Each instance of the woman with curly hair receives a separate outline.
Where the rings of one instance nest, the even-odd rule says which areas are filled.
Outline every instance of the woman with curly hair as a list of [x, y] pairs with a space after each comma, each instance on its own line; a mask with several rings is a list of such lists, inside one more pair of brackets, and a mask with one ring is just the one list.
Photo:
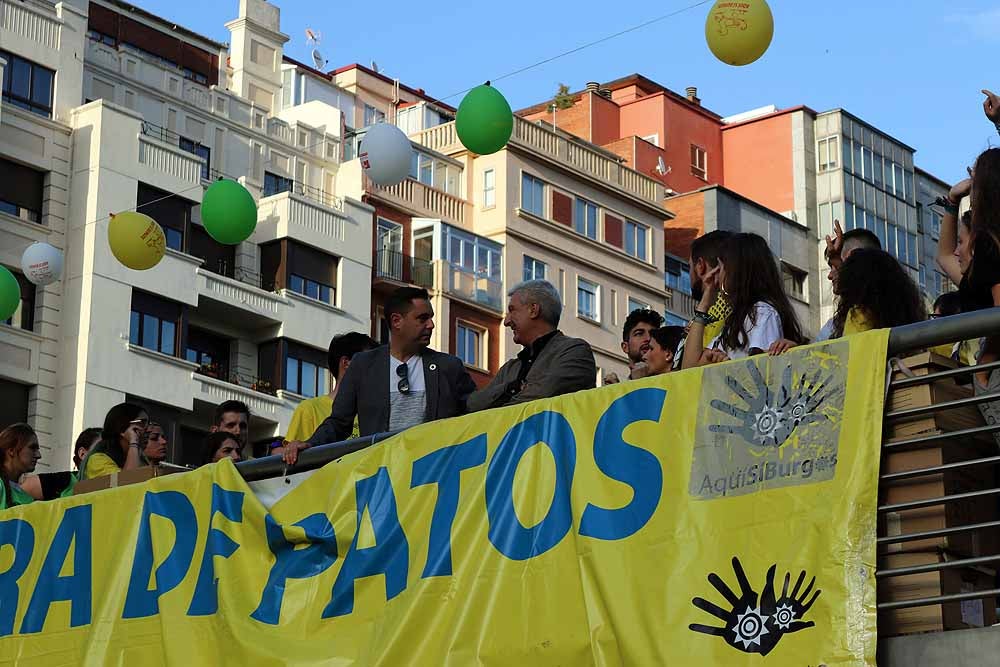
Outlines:
[[854, 251], [842, 265], [835, 286], [838, 304], [833, 320], [834, 338], [874, 329], [893, 327], [923, 321], [926, 317], [926, 309], [916, 285], [895, 258], [885, 251], [868, 248], [861, 248]]

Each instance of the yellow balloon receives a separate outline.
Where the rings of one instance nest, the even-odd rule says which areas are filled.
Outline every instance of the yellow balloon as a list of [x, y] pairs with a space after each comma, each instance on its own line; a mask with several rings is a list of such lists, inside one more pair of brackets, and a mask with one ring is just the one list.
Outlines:
[[136, 270], [147, 270], [157, 265], [164, 255], [166, 245], [164, 233], [160, 225], [149, 216], [136, 212], [125, 212], [111, 216], [108, 232], [108, 240], [112, 252], [118, 261], [128, 268]]
[[747, 65], [757, 60], [766, 52], [773, 38], [773, 16], [766, 0], [717, 0], [710, 11], [705, 26], [706, 39], [710, 49], [719, 60], [730, 65], [739, 66]]

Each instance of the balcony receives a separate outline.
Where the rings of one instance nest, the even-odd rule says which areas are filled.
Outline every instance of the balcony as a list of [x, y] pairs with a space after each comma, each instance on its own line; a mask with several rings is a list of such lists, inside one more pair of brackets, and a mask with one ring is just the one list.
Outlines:
[[432, 262], [415, 259], [412, 269], [412, 283], [429, 290], [437, 290], [448, 295], [489, 309], [498, 313], [503, 311], [503, 288], [502, 283], [481, 272], [476, 272], [443, 260]]
[[[515, 116], [511, 143], [570, 167], [575, 171], [658, 206], [662, 205], [663, 195], [662, 185], [656, 180], [623, 165], [620, 159], [593, 145], [547, 126], [530, 122]], [[418, 133], [413, 136], [414, 141], [444, 154], [454, 153], [463, 149], [456, 133], [454, 123], [448, 123]]]
[[667, 310], [683, 319], [690, 321], [694, 315], [694, 300], [691, 295], [667, 286], [667, 295], [665, 305]]
[[245, 374], [233, 374], [230, 381], [221, 380], [194, 371], [192, 375], [194, 383], [194, 398], [216, 406], [226, 400], [237, 400], [246, 403], [255, 418], [259, 417], [280, 424], [284, 429], [289, 423], [296, 404], [277, 397], [276, 391], [266, 382]]
[[244, 270], [233, 271], [233, 277], [203, 268], [197, 269], [199, 296], [215, 302], [214, 309], [221, 314], [241, 322], [255, 326], [266, 326], [281, 322], [283, 309], [287, 302], [279, 295], [260, 288], [260, 279], [258, 275]]
[[201, 183], [203, 174], [207, 173], [206, 162], [201, 158], [178, 147], [180, 136], [166, 129], [144, 121], [141, 126], [141, 133], [139, 137], [139, 179], [168, 191], [188, 190]]
[[259, 244], [283, 238], [290, 238], [330, 253], [368, 264], [371, 258], [371, 242], [370, 231], [365, 235], [359, 233], [358, 224], [343, 211], [343, 201], [322, 191], [295, 184], [296, 192], [281, 192], [261, 199], [258, 208], [258, 225], [252, 240]]
[[372, 195], [398, 207], [411, 211], [418, 217], [439, 219], [464, 228], [466, 220], [471, 220], [468, 210], [471, 205], [465, 200], [409, 178], [397, 185], [388, 188], [372, 187]]
[[26, 3], [0, 0], [0, 30], [8, 31], [14, 34], [41, 45], [46, 48], [56, 52], [59, 48], [62, 24], [55, 17], [41, 11], [40, 7], [24, 4]]

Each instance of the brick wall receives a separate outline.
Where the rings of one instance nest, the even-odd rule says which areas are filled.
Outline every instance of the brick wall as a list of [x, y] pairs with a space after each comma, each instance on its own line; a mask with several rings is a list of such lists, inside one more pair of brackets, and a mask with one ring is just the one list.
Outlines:
[[677, 196], [666, 200], [666, 208], [675, 214], [675, 218], [665, 223], [665, 248], [667, 253], [683, 258], [689, 258], [691, 242], [704, 233], [704, 192], [694, 192], [684, 195]]

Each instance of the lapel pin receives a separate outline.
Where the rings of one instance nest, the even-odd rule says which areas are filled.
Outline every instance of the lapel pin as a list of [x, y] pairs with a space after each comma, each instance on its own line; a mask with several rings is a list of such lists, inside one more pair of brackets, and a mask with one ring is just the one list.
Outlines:
[[436, 371], [437, 367], [436, 364], [433, 363], [429, 365], [429, 370], [432, 371]]

